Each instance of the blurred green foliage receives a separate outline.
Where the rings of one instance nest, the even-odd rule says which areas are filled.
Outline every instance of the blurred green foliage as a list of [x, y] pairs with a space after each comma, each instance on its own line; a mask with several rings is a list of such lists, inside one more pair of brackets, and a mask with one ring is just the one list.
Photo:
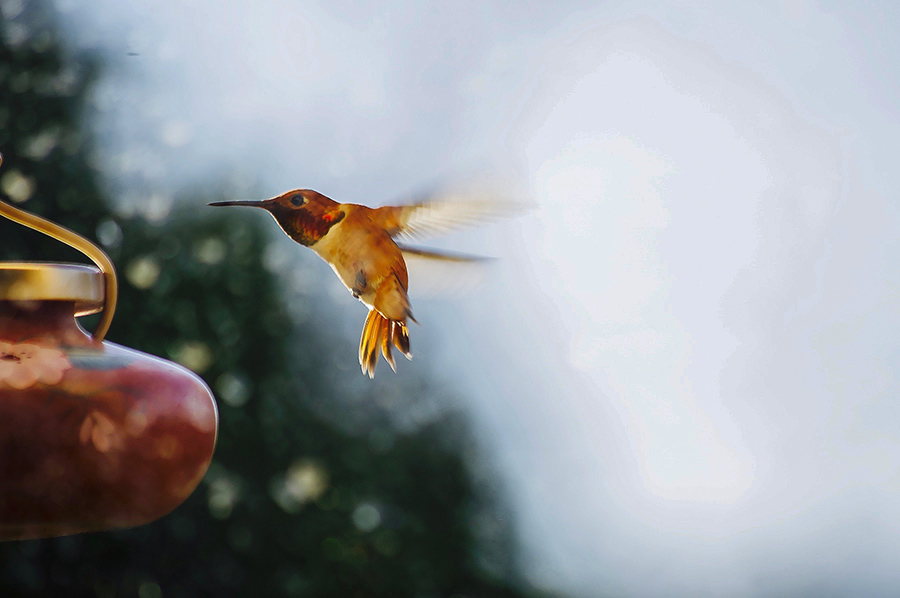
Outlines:
[[[108, 340], [185, 363], [201, 373], [219, 397], [221, 421], [216, 458], [203, 483], [188, 501], [164, 519], [138, 529], [0, 544], [0, 596], [428, 596], [519, 596], [509, 522], [489, 486], [478, 483], [471, 467], [472, 442], [463, 418], [439, 408], [413, 426], [399, 427], [373, 407], [382, 393], [403, 393], [405, 404], [441, 404], [441, 394], [427, 382], [403, 374], [390, 384], [368, 384], [355, 368], [339, 370], [334, 364], [355, 358], [355, 348], [329, 327], [330, 306], [310, 306], [316, 317], [299, 318], [291, 311], [283, 285], [265, 262], [275, 228], [266, 220], [231, 211], [206, 209], [203, 193], [187, 193], [167, 219], [158, 221], [118, 212], [103, 190], [104, 177], [89, 130], [92, 85], [101, 73], [99, 61], [66, 48], [50, 2], [6, 3], [0, 25], [0, 150], [6, 158], [0, 172], [0, 191], [28, 209], [102, 242], [121, 272], [120, 304]], [[2, 220], [0, 224], [0, 260], [85, 261], [80, 255], [31, 231]], [[365, 404], [368, 417], [343, 424], [341, 412]], [[227, 195], [227, 189], [217, 189], [215, 200]]]

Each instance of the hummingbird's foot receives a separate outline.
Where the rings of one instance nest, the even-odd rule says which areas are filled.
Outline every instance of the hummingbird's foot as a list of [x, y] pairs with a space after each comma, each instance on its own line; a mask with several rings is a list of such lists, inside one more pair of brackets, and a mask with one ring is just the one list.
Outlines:
[[354, 283], [353, 288], [350, 289], [352, 294], [355, 298], [359, 299], [360, 296], [364, 294], [368, 284], [367, 278], [364, 272], [361, 270], [357, 272]]

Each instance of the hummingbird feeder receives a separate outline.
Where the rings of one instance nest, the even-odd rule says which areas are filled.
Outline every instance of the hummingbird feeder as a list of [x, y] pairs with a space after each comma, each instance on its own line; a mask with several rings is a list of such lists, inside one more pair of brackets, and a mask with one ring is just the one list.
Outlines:
[[[103, 340], [113, 317], [117, 296], [117, 280], [113, 263], [99, 247], [65, 228], [21, 210], [0, 200], [0, 215], [52, 237], [86, 254], [97, 266], [30, 262], [0, 262], [0, 540], [49, 537], [147, 524], [173, 510], [191, 494], [205, 474], [214, 450], [219, 419], [212, 392], [197, 375], [173, 363]], [[75, 318], [103, 312], [94, 333], [88, 335]]]

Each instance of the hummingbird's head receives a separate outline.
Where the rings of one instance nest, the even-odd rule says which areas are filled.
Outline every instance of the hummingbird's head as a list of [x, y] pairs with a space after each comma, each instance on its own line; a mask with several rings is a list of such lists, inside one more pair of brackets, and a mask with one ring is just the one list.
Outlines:
[[328, 233], [330, 229], [344, 218], [345, 214], [338, 203], [315, 191], [307, 189], [299, 189], [290, 191], [269, 200], [241, 200], [214, 202], [208, 205], [215, 206], [245, 206], [261, 208], [268, 211], [287, 235], [302, 245], [311, 246]]

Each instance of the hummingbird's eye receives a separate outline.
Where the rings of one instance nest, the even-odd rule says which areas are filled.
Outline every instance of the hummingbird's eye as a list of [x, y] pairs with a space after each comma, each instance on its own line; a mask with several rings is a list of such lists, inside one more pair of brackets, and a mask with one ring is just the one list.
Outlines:
[[305, 199], [302, 195], [298, 194], [294, 195], [291, 199], [291, 203], [295, 206], [300, 206], [304, 204], [306, 200]]

